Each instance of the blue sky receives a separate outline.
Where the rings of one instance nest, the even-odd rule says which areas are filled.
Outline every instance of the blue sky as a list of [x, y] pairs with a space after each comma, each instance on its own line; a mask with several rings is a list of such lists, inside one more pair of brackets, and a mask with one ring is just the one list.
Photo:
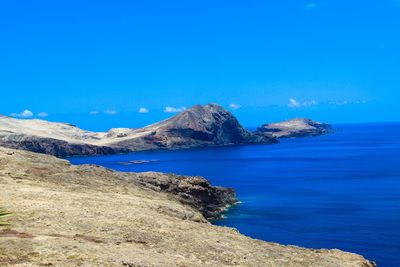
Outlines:
[[0, 2], [0, 114], [26, 118], [39, 117], [54, 121], [67, 121], [87, 129], [105, 130], [111, 127], [139, 127], [170, 116], [181, 109], [199, 103], [216, 102], [231, 110], [245, 126], [254, 126], [267, 122], [302, 116], [333, 123], [355, 122], [400, 121], [400, 1], [389, 0], [253, 1], [207, 1], [91, 1], [30, 1], [6, 0]]

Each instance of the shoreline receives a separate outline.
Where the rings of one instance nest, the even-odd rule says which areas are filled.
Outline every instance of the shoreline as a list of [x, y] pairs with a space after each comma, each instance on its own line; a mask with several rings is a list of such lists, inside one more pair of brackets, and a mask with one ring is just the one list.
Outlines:
[[[6, 208], [16, 215], [9, 218], [14, 235], [0, 238], [0, 263], [15, 262], [22, 264], [53, 265], [67, 262], [73, 265], [84, 264], [117, 266], [124, 262], [140, 265], [173, 266], [177, 264], [192, 266], [221, 266], [226, 265], [261, 266], [266, 265], [279, 266], [279, 263], [288, 262], [295, 266], [342, 266], [373, 267], [375, 264], [356, 254], [335, 250], [315, 250], [266, 242], [241, 235], [237, 230], [227, 227], [218, 227], [205, 220], [203, 215], [192, 206], [182, 203], [177, 197], [173, 187], [164, 192], [157, 190], [156, 186], [173, 186], [171, 179], [175, 180], [183, 192], [204, 192], [197, 187], [209, 183], [201, 178], [180, 177], [158, 173], [129, 173], [119, 172], [92, 165], [73, 166], [67, 161], [50, 156], [30, 152], [0, 148], [0, 164], [3, 164], [5, 173], [0, 173], [0, 178], [4, 183], [3, 191], [7, 200]], [[20, 239], [17, 233], [27, 233], [31, 238]]]

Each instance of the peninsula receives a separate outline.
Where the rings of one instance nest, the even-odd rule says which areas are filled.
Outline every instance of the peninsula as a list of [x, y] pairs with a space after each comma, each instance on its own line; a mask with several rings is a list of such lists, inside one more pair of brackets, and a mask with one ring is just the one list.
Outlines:
[[94, 132], [83, 130], [73, 125], [66, 123], [58, 123], [35, 119], [17, 119], [4, 116], [0, 116], [0, 146], [17, 149], [21, 149], [63, 157], [82, 155], [103, 155], [136, 151], [166, 149], [178, 149], [198, 147], [256, 144], [273, 144], [278, 142], [277, 138], [286, 137], [312, 136], [327, 133], [330, 126], [305, 119], [299, 119], [273, 124], [264, 125], [254, 132], [245, 129], [233, 115], [222, 107], [216, 104], [208, 104], [203, 106], [197, 105], [169, 119], [139, 129], [119, 128], [112, 129], [107, 132]]

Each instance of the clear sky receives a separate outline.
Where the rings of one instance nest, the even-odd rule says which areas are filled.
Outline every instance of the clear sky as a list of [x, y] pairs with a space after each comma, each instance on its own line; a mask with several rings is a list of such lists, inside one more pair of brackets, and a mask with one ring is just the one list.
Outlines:
[[355, 122], [400, 121], [400, 0], [326, 0], [304, 1], [296, 0], [254, 1], [250, 0], [136, 1], [104, 1], [100, 0], [34, 1], [2, 0], [0, 6], [0, 114], [22, 117], [40, 117], [53, 121], [67, 121], [87, 129], [102, 130], [112, 127], [138, 127], [167, 117], [184, 107], [211, 102], [219, 103], [229, 109], [247, 126], [255, 126], [266, 122], [302, 116], [333, 123]]

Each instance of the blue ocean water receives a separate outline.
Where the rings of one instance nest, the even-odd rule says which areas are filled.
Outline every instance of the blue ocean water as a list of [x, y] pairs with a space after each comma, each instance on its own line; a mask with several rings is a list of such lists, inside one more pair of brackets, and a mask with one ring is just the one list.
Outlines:
[[[201, 175], [210, 180], [213, 184], [235, 188], [242, 203], [234, 207], [226, 214], [227, 218], [213, 223], [234, 227], [244, 234], [263, 240], [312, 248], [336, 248], [364, 255], [368, 259], [376, 261], [379, 266], [400, 266], [400, 123], [336, 125], [334, 134], [319, 137], [283, 140], [278, 145], [261, 145], [169, 151], [143, 152], [124, 155], [70, 158], [71, 162], [75, 164], [91, 163], [122, 171], [153, 171], [170, 172], [187, 175]], [[127, 165], [120, 164], [132, 160], [157, 160], [149, 163]]]

